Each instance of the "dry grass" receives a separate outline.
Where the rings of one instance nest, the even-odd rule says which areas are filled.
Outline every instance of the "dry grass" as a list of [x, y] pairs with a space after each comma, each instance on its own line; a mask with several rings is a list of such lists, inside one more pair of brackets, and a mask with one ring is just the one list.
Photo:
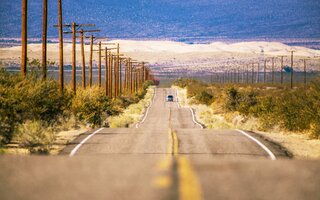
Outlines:
[[151, 102], [152, 98], [154, 94], [154, 86], [150, 86], [152, 87], [149, 87], [146, 94], [144, 98], [137, 103], [129, 106], [125, 109], [123, 113], [118, 116], [111, 117], [107, 120], [111, 128], [115, 128], [128, 127], [133, 124], [138, 123], [142, 117], [144, 112]]
[[285, 132], [281, 131], [277, 126], [272, 131], [268, 132], [263, 132], [258, 130], [259, 126], [258, 119], [254, 118], [245, 119], [237, 112], [225, 114], [214, 110], [215, 106], [198, 105], [192, 104], [192, 99], [187, 99], [187, 94], [186, 90], [175, 86], [174, 87], [178, 92], [178, 97], [181, 103], [181, 106], [188, 106], [192, 107], [195, 111], [197, 119], [200, 122], [210, 129], [240, 129], [253, 131], [263, 135], [280, 144], [291, 152], [296, 159], [320, 159], [320, 140], [314, 139], [310, 139], [307, 134], [302, 134], [289, 132]]

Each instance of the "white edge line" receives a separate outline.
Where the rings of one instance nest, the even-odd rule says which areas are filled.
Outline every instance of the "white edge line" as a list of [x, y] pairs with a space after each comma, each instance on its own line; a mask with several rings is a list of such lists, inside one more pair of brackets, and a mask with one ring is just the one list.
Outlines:
[[73, 157], [81, 146], [88, 140], [97, 133], [101, 131], [101, 130], [105, 128], [101, 128], [97, 130], [89, 135], [84, 139], [73, 149], [69, 155], [69, 157]]
[[143, 119], [139, 122], [137, 123], [135, 127], [138, 128], [140, 124], [144, 123], [144, 122], [146, 119], [150, 108], [154, 102], [155, 96], [156, 96], [156, 92], [154, 88], [154, 92], [152, 100], [149, 105], [147, 109]]
[[191, 115], [192, 113], [192, 118], [193, 122], [200, 126], [201, 129], [205, 128], [202, 126], [204, 125], [202, 125], [198, 122], [196, 121], [194, 112], [192, 108], [190, 106]]
[[245, 132], [241, 130], [237, 129], [236, 130], [241, 133], [255, 142], [262, 148], [267, 152], [271, 160], [276, 160], [276, 158], [274, 154], [273, 154], [271, 150], [270, 150], [263, 144], [258, 140]]

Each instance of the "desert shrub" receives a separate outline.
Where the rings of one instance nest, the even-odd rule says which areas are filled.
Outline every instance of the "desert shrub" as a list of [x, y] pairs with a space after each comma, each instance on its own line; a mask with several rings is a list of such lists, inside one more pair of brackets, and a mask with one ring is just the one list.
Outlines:
[[262, 130], [267, 130], [273, 128], [278, 122], [278, 117], [276, 108], [276, 104], [273, 96], [267, 96], [265, 97], [259, 97], [258, 100], [258, 104], [256, 107], [255, 113], [256, 113], [259, 120], [259, 128]]
[[102, 90], [98, 87], [91, 87], [93, 88], [83, 89], [79, 89], [76, 94], [72, 100], [71, 109], [73, 113], [76, 117], [79, 120], [89, 124], [94, 127], [94, 126], [101, 125], [104, 119], [105, 117], [106, 119], [107, 114], [113, 114], [109, 112], [111, 111], [110, 107], [110, 101], [108, 97], [106, 97]]
[[209, 105], [213, 102], [213, 95], [211, 94], [207, 91], [202, 91], [196, 95], [195, 98], [200, 104], [204, 104]]
[[226, 109], [229, 111], [237, 111], [238, 108], [240, 104], [240, 101], [241, 97], [239, 92], [236, 88], [232, 87], [228, 89], [227, 90], [227, 98], [225, 104]]
[[13, 134], [17, 126], [28, 120], [40, 120], [45, 121], [49, 124], [55, 123], [60, 116], [63, 115], [64, 111], [68, 108], [71, 97], [67, 92], [62, 93], [59, 91], [59, 87], [56, 81], [48, 79], [47, 81], [38, 80], [35, 74], [29, 74], [24, 80], [20, 78], [20, 74], [15, 74], [9, 73], [3, 70], [0, 70], [0, 119], [1, 139], [0, 143], [4, 144], [10, 142], [13, 136]]
[[19, 125], [17, 129], [17, 137], [20, 146], [28, 149], [30, 153], [48, 154], [50, 152], [50, 148], [55, 139], [55, 136], [53, 128], [49, 126], [49, 128], [47, 125], [40, 121], [27, 121]]
[[[239, 95], [232, 92], [232, 99], [238, 99], [239, 100], [233, 101], [235, 105], [238, 103], [238, 106], [233, 107], [241, 114], [245, 116], [256, 116], [257, 112], [257, 110], [256, 106], [258, 103], [257, 96], [257, 92], [256, 92], [253, 90], [252, 90], [248, 92], [242, 92], [239, 99], [239, 97], [236, 97], [237, 95], [239, 96]], [[236, 102], [237, 101], [239, 102]]]

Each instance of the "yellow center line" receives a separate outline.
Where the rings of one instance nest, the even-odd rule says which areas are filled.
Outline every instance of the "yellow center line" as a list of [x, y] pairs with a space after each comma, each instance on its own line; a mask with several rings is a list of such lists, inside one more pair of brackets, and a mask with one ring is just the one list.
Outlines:
[[177, 162], [178, 177], [179, 191], [179, 200], [200, 200], [202, 199], [201, 188], [196, 175], [195, 171], [194, 171], [190, 162], [185, 156], [181, 155], [179, 155], [179, 144], [177, 135], [176, 131], [172, 131], [171, 127], [169, 130], [168, 155], [169, 154], [173, 155], [175, 159], [171, 162]]
[[[167, 173], [157, 177], [154, 182], [155, 185], [160, 188], [164, 188], [173, 187], [174, 182], [177, 182], [178, 186], [178, 194], [179, 200], [202, 200], [201, 188], [196, 175], [195, 171], [194, 171], [190, 162], [185, 156], [179, 154], [179, 143], [176, 131], [174, 131], [170, 128], [169, 128], [168, 132], [168, 136], [167, 157], [160, 162], [158, 166], [158, 169], [165, 172], [170, 170], [170, 169], [174, 171], [177, 170], [178, 178], [177, 176], [177, 181], [174, 181], [174, 177], [167, 174]], [[169, 123], [171, 128], [170, 120], [171, 122], [171, 110], [170, 108], [169, 119]], [[177, 165], [177, 168], [172, 167]]]

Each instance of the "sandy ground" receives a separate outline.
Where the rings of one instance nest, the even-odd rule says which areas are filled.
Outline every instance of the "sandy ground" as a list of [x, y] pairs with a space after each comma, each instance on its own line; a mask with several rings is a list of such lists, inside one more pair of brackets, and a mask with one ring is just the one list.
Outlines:
[[[320, 50], [315, 50], [296, 46], [292, 47], [278, 42], [252, 42], [230, 43], [215, 42], [210, 44], [188, 44], [170, 41], [145, 41], [123, 40], [114, 40], [107, 43], [120, 43], [120, 52], [137, 60], [149, 62], [155, 72], [174, 72], [178, 73], [182, 71], [195, 72], [221, 71], [226, 68], [232, 68], [240, 66], [245, 66], [246, 63], [258, 62], [260, 58], [261, 65], [263, 58], [275, 57], [285, 55], [284, 65], [290, 65], [290, 52], [294, 51], [296, 70], [302, 70], [303, 64], [300, 58], [314, 58], [314, 56], [320, 56]], [[19, 63], [21, 55], [21, 47], [17, 46], [8, 48], [0, 48], [0, 60], [4, 66], [7, 63]], [[28, 57], [31, 59], [41, 59], [41, 44], [28, 44]], [[58, 43], [48, 44], [48, 60], [57, 62], [59, 57], [59, 52]], [[64, 58], [65, 64], [71, 64], [71, 49], [72, 45], [69, 43], [65, 43], [64, 48]], [[317, 62], [313, 60], [308, 61], [308, 70], [320, 70], [320, 62], [318, 58]], [[77, 62], [80, 66], [80, 46], [78, 43], [77, 48]], [[86, 63], [89, 58], [89, 45], [85, 45]], [[96, 64], [98, 53], [94, 52], [94, 61]], [[280, 63], [280, 57], [276, 61], [276, 68]], [[271, 67], [270, 60], [268, 63], [268, 71]], [[112, 44], [107, 47], [114, 47]], [[99, 48], [96, 45], [95, 49]]]

